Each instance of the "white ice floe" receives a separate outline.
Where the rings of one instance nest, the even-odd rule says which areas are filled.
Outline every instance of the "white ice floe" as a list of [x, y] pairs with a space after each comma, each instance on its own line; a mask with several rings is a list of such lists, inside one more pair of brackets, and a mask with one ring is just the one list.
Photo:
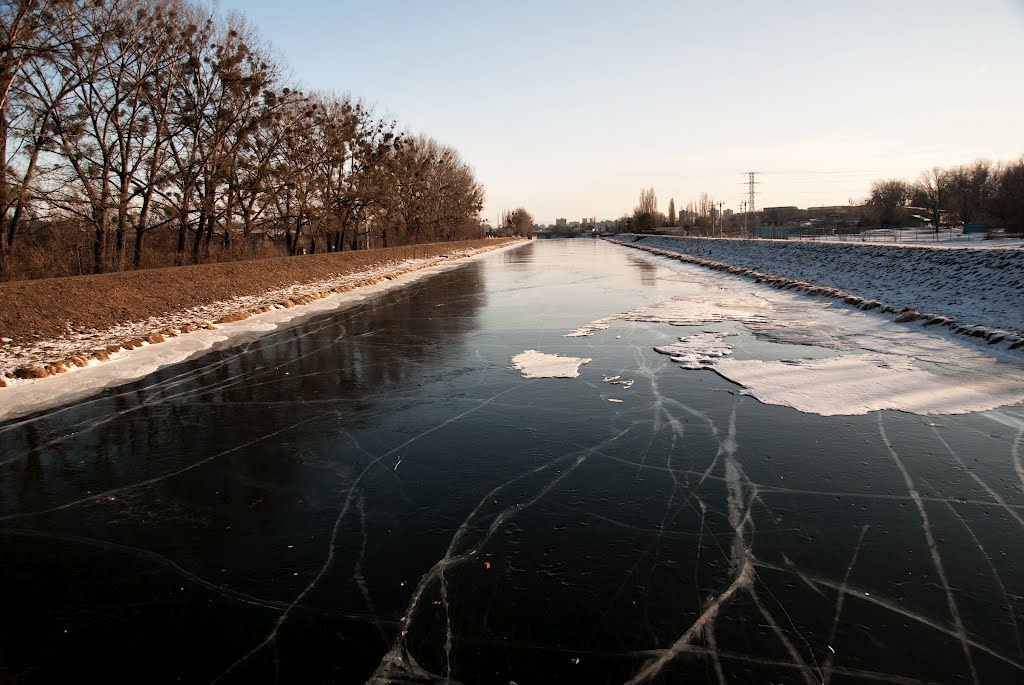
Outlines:
[[533, 350], [527, 350], [512, 357], [511, 361], [514, 368], [520, 372], [524, 378], [575, 378], [579, 376], [579, 367], [592, 361], [590, 358], [564, 357], [557, 354], [548, 354]]
[[678, 297], [658, 303], [643, 305], [629, 311], [596, 319], [562, 336], [575, 337], [591, 336], [596, 331], [607, 330], [612, 322], [617, 320], [667, 324], [679, 326], [694, 326], [718, 323], [726, 321], [736, 321], [755, 326], [770, 324], [773, 307], [770, 302], [752, 292], [738, 292], [712, 291], [707, 295]]
[[651, 305], [641, 306], [617, 317], [627, 321], [663, 323], [679, 326], [693, 326], [726, 321], [736, 321], [748, 324], [768, 323], [773, 308], [767, 300], [751, 292], [734, 292], [718, 291], [707, 295], [682, 297]]
[[591, 322], [564, 335], [563, 337], [582, 337], [591, 336], [596, 330], [605, 330], [609, 328], [610, 322], [615, 320], [618, 316], [609, 316]]
[[792, 407], [802, 412], [823, 415], [857, 415], [885, 409], [899, 410], [922, 415], [961, 414], [990, 410], [1000, 406], [1024, 401], [1024, 375], [1003, 374], [978, 370], [970, 374], [934, 373], [918, 367], [913, 359], [892, 355], [870, 354], [852, 354], [829, 359], [774, 361], [724, 359], [711, 368], [726, 378], [744, 387], [749, 394], [766, 404]]
[[681, 368], [693, 370], [709, 369], [721, 358], [732, 354], [734, 348], [725, 342], [725, 337], [737, 335], [734, 333], [707, 332], [678, 338], [678, 343], [653, 348], [659, 353], [669, 355], [672, 361], [680, 364]]

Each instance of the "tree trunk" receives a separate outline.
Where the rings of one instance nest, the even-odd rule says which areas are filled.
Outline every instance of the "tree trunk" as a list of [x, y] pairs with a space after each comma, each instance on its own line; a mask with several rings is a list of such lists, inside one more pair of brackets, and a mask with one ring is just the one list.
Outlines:
[[[13, 220], [9, 231], [8, 228], [7, 215], [10, 193], [10, 189], [6, 173], [7, 151], [7, 141], [9, 130], [7, 118], [6, 98], [0, 110], [0, 163], [3, 167], [0, 171], [0, 280], [5, 280], [10, 272], [11, 251], [13, 247]], [[2, 74], [5, 79], [6, 74]]]
[[141, 268], [145, 230], [144, 226], [141, 223], [135, 226], [135, 241], [133, 259], [133, 267], [137, 269]]
[[292, 256], [299, 254], [299, 240], [303, 224], [303, 213], [300, 211], [296, 220], [295, 231], [292, 239], [292, 243], [290, 253]]
[[103, 273], [104, 269], [106, 233], [106, 226], [105, 213], [101, 208], [98, 212], [94, 210], [93, 270], [93, 274], [98, 274]]
[[178, 237], [175, 260], [175, 266], [183, 266], [185, 251], [188, 227], [189, 202], [186, 196], [182, 198], [182, 205], [179, 216]]
[[210, 247], [216, 223], [216, 217], [214, 212], [210, 211], [207, 217], [203, 253], [204, 258], [208, 259], [210, 254]]
[[229, 190], [228, 195], [228, 201], [224, 216], [223, 237], [222, 244], [225, 250], [229, 249], [231, 244], [231, 232], [234, 202], [234, 196], [233, 191]]
[[123, 193], [118, 209], [118, 217], [115, 232], [115, 270], [119, 271], [124, 269], [125, 238], [127, 231], [127, 199], [125, 194]]
[[[6, 246], [9, 251], [13, 250], [15, 239], [28, 198], [27, 194], [37, 168], [38, 158], [42, 148], [42, 140], [37, 140], [32, 151], [18, 194], [15, 200], [13, 213], [6, 229]], [[0, 234], [4, 230], [0, 228]]]
[[154, 187], [151, 183], [143, 198], [143, 202], [135, 228], [135, 240], [133, 260], [133, 267], [138, 270], [141, 266], [144, 237], [148, 220], [148, 215], [151, 204], [152, 194]]
[[191, 251], [192, 255], [192, 260], [194, 264], [200, 263], [200, 252], [207, 214], [204, 200], [197, 224]]
[[244, 204], [243, 204], [243, 237], [246, 243], [252, 235], [253, 227], [250, 207]]

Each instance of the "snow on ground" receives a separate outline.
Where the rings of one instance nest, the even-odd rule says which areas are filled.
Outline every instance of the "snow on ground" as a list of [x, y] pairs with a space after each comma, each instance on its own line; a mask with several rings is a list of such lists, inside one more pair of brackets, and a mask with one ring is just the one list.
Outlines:
[[592, 361], [588, 358], [564, 357], [557, 354], [548, 354], [533, 350], [527, 350], [512, 357], [511, 361], [514, 368], [520, 372], [524, 378], [575, 378], [579, 376], [579, 367]]
[[633, 246], [666, 251], [716, 263], [761, 280], [776, 281], [777, 287], [798, 287], [812, 294], [857, 298], [857, 305], [876, 307], [901, 315], [908, 309], [905, 319], [920, 318], [992, 341], [1007, 344], [1024, 339], [1024, 250], [1011, 248], [937, 250], [918, 246], [866, 245], [848, 243], [690, 238], [659, 236], [629, 236]]
[[[41, 378], [4, 378], [8, 386], [0, 389], [0, 421], [80, 398], [103, 389], [141, 378], [162, 367], [177, 363], [227, 341], [239, 341], [255, 338], [305, 317], [351, 306], [388, 290], [457, 266], [469, 258], [479, 257], [495, 248], [452, 251], [447, 257], [406, 260], [332, 280], [308, 283], [195, 308], [164, 318], [128, 323], [103, 331], [96, 331], [64, 339], [43, 341], [30, 347], [0, 346], [0, 370], [31, 363], [38, 364], [62, 360], [134, 337], [144, 338], [154, 331], [171, 330], [179, 334], [156, 344], [141, 342], [137, 347], [110, 353], [108, 360], [87, 359], [84, 366], [68, 365], [66, 372]], [[193, 322], [221, 320], [262, 308], [267, 311], [240, 319], [198, 327]], [[523, 242], [496, 248], [502, 250], [520, 247]]]
[[762, 402], [822, 415], [855, 415], [888, 408], [919, 414], [958, 414], [983, 411], [1024, 402], [1024, 356], [1018, 351], [1000, 350], [942, 327], [910, 327], [896, 322], [876, 310], [864, 311], [822, 298], [810, 298], [792, 291], [771, 288], [750, 280], [686, 263], [644, 256], [664, 267], [685, 272], [704, 286], [698, 295], [645, 306], [599, 319], [603, 326], [594, 329], [589, 323], [576, 330], [591, 330], [590, 335], [598, 335], [616, 320], [672, 324], [684, 327], [724, 327], [732, 330], [704, 330], [679, 337], [674, 344], [653, 346], [656, 351], [668, 355], [685, 370], [711, 370], [744, 388], [743, 392]]
[[821, 242], [840, 242], [862, 244], [889, 245], [911, 245], [936, 249], [955, 249], [959, 248], [980, 249], [993, 249], [1024, 248], [1024, 239], [1016, 238], [1008, 238], [998, 233], [991, 238], [985, 234], [963, 234], [960, 229], [941, 229], [937, 232], [930, 228], [915, 228], [913, 229], [877, 229], [867, 230], [857, 234], [813, 235], [790, 236], [789, 240]]

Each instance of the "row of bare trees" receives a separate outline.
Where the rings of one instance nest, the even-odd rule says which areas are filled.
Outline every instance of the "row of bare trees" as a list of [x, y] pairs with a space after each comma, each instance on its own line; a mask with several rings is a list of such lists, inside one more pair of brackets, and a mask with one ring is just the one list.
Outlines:
[[625, 216], [617, 222], [617, 230], [633, 230], [642, 232], [664, 227], [699, 228], [710, 228], [714, 226], [718, 216], [715, 202], [707, 192], [701, 193], [697, 200], [689, 203], [677, 213], [674, 198], [669, 199], [667, 216], [659, 210], [657, 197], [653, 188], [641, 189], [637, 205], [634, 208], [632, 215]]
[[501, 213], [497, 234], [504, 236], [516, 236], [527, 237], [535, 227], [534, 217], [522, 206], [512, 210], [506, 210]]
[[256, 30], [239, 15], [220, 16], [207, 6], [188, 0], [0, 0], [0, 152], [4, 165], [0, 180], [0, 279], [17, 276], [20, 237], [43, 226], [50, 234], [87, 234], [92, 247], [87, 270], [98, 272], [143, 266], [150, 234], [159, 233], [158, 247], [176, 264], [204, 261], [212, 250], [270, 243], [282, 245], [291, 254], [479, 237], [483, 189], [456, 151], [426, 137], [409, 135], [352, 97], [298, 91]]
[[916, 182], [897, 179], [880, 180], [873, 183], [865, 207], [865, 220], [874, 224], [901, 225], [906, 221], [911, 207], [925, 210], [933, 226], [937, 227], [943, 223], [987, 223], [1017, 232], [1024, 230], [1024, 157], [1013, 161], [998, 163], [982, 160], [969, 164], [946, 168], [935, 167], [922, 173]]

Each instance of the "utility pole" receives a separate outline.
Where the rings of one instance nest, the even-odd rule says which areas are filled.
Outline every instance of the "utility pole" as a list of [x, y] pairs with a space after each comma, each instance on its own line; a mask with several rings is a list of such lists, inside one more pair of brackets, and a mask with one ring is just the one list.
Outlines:
[[718, 211], [719, 229], [719, 237], [722, 237], [724, 230], [723, 218], [722, 210], [723, 202], [719, 200], [718, 205], [719, 213]]
[[742, 200], [741, 205], [741, 211], [743, 212], [744, 220], [744, 237], [749, 237], [747, 221], [747, 215], [746, 210], [747, 202]]

